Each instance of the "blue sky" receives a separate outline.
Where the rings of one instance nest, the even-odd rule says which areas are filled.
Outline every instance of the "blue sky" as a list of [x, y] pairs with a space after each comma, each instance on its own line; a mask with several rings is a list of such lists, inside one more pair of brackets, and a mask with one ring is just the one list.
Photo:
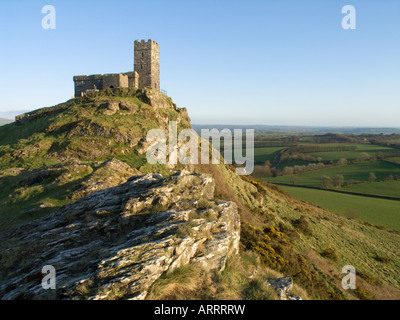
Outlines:
[[[160, 43], [161, 86], [178, 106], [187, 108], [194, 124], [254, 124], [332, 126], [400, 126], [400, 1], [396, 0], [292, 0], [230, 0], [196, 1], [190, 0], [110, 1], [0, 0], [0, 117], [56, 104], [68, 100], [73, 94], [73, 75], [124, 72], [133, 70], [133, 43], [135, 39], [152, 39]], [[340, 24], [344, 16], [341, 12], [343, 5], [352, 5], [356, 8], [357, 30], [344, 30]], [[45, 30], [41, 28], [42, 7], [49, 4], [56, 8], [56, 30]]]

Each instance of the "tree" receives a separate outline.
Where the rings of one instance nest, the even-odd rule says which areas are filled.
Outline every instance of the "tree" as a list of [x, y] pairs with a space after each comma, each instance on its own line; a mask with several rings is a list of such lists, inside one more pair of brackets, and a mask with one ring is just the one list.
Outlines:
[[270, 167], [268, 166], [255, 166], [254, 168], [253, 175], [256, 177], [272, 177], [273, 175], [273, 174]]
[[283, 175], [292, 175], [294, 171], [294, 169], [292, 167], [285, 167], [283, 171]]
[[332, 182], [335, 187], [341, 187], [343, 184], [345, 179], [344, 179], [343, 175], [336, 175], [332, 178]]
[[340, 165], [347, 165], [348, 164], [348, 160], [344, 158], [340, 158], [342, 159], [338, 160], [337, 164]]
[[377, 178], [375, 174], [376, 173], [371, 172], [369, 173], [369, 177], [368, 181], [371, 183], [374, 182]]
[[293, 185], [295, 185], [297, 181], [297, 176], [295, 175], [291, 175], [291, 180]]
[[364, 152], [362, 152], [362, 154], [361, 152], [357, 158], [357, 160], [362, 161], [366, 161], [370, 159], [370, 155], [368, 153]]
[[326, 189], [332, 188], [332, 181], [331, 177], [327, 176], [323, 176], [322, 181], [323, 188]]
[[393, 181], [394, 180], [394, 176], [392, 174], [390, 175], [384, 180], [389, 181]]

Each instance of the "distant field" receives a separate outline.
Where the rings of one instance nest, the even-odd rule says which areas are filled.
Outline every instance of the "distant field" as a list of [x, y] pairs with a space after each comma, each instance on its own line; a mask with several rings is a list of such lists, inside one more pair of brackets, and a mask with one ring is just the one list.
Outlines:
[[[377, 177], [377, 180], [382, 180], [392, 174], [396, 175], [400, 174], [400, 165], [390, 163], [383, 161], [378, 160], [374, 161], [370, 161], [349, 165], [341, 166], [337, 166], [320, 170], [312, 171], [296, 175], [297, 179], [296, 184], [317, 187], [322, 187], [322, 182], [323, 176], [328, 176], [332, 177], [339, 174], [344, 176], [346, 182], [352, 179], [360, 181], [364, 181], [368, 180], [370, 172], [374, 172]], [[292, 184], [291, 176], [279, 176], [281, 177], [268, 178], [267, 180], [273, 183], [276, 182]]]
[[399, 163], [400, 165], [400, 157], [392, 157], [394, 158], [389, 158], [388, 160]]
[[281, 170], [285, 167], [289, 166], [292, 167], [297, 165], [298, 166], [306, 166], [313, 162], [305, 161], [298, 160], [298, 161], [285, 162], [281, 162], [276, 168], [280, 170]]
[[[331, 160], [335, 162], [343, 158], [350, 160], [354, 160], [358, 158], [361, 153], [365, 152], [371, 155], [375, 155], [376, 153], [381, 152], [400, 151], [400, 149], [375, 145], [367, 144], [355, 144], [349, 143], [343, 144], [339, 143], [323, 144], [317, 144], [313, 143], [312, 145], [317, 145], [322, 148], [331, 146], [332, 147], [336, 147], [355, 146], [356, 150], [342, 151], [316, 152], [308, 153], [306, 154], [325, 160]], [[282, 146], [277, 147], [263, 147], [254, 149], [255, 160], [255, 164], [260, 165], [264, 163], [268, 160], [272, 162], [275, 156], [282, 150], [287, 147]], [[302, 161], [298, 161], [298, 163], [292, 163], [288, 162], [279, 164], [277, 168], [281, 170], [282, 169], [287, 166], [302, 165], [306, 165], [310, 162]], [[400, 163], [400, 157], [396, 158], [391, 158], [391, 160], [396, 161]], [[308, 145], [308, 142], [300, 142], [299, 145]]]
[[320, 157], [325, 160], [331, 160], [336, 161], [342, 158], [349, 160], [353, 160], [359, 157], [360, 153], [365, 152], [372, 155], [380, 152], [399, 151], [399, 149], [375, 145], [367, 144], [320, 144], [321, 147], [328, 146], [356, 146], [357, 150], [344, 151], [322, 152], [316, 152], [309, 154], [315, 157]]
[[262, 164], [266, 161], [268, 160], [272, 162], [273, 158], [282, 150], [286, 148], [284, 147], [263, 147], [261, 148], [255, 148], [254, 151], [254, 159], [256, 164]]
[[377, 225], [384, 226], [391, 229], [400, 231], [400, 201], [371, 198], [367, 197], [343, 194], [321, 190], [308, 189], [299, 187], [281, 186], [281, 188], [293, 196], [307, 201], [331, 211], [348, 216], [354, 215], [355, 212], [358, 213], [358, 219]]
[[356, 184], [340, 188], [340, 190], [363, 193], [381, 195], [396, 197], [400, 197], [400, 181], [399, 180], [395, 181], [383, 181], [371, 183], [366, 183]]

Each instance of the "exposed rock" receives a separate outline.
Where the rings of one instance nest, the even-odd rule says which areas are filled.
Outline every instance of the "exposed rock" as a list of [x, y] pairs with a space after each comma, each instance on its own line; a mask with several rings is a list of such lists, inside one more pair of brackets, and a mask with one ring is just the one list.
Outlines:
[[50, 170], [42, 169], [37, 169], [30, 172], [30, 173], [27, 178], [23, 180], [20, 182], [21, 186], [30, 186], [36, 183], [38, 183], [42, 182], [50, 176]]
[[128, 111], [129, 114], [133, 114], [134, 113], [138, 110], [138, 106], [136, 104], [125, 102], [127, 101], [123, 101], [119, 103], [119, 109], [123, 111]]
[[78, 199], [88, 195], [95, 192], [105, 189], [117, 186], [127, 181], [129, 177], [142, 175], [139, 170], [133, 169], [127, 164], [114, 158], [103, 163], [91, 176], [88, 180], [82, 182], [78, 190], [74, 191], [71, 199]]
[[156, 108], [170, 108], [173, 106], [171, 98], [168, 97], [157, 90], [154, 90], [147, 88], [140, 90], [141, 94], [142, 94], [142, 98], [144, 102]]
[[75, 124], [68, 132], [67, 137], [82, 136], [108, 137], [112, 137], [114, 141], [126, 144], [128, 144], [131, 148], [137, 145], [141, 137], [134, 136], [128, 133], [120, 132], [118, 128], [114, 128], [91, 121], [88, 123], [84, 122]]
[[102, 115], [103, 114], [108, 115], [112, 115], [116, 113], [119, 109], [119, 103], [115, 101], [113, 102], [107, 102], [103, 104], [100, 107]]
[[301, 300], [301, 298], [290, 294], [289, 293], [293, 286], [293, 281], [291, 277], [290, 276], [286, 276], [282, 278], [272, 279], [267, 281], [269, 285], [273, 286], [278, 295], [280, 300]]
[[[184, 264], [195, 263], [211, 271], [223, 270], [228, 255], [239, 251], [240, 221], [236, 205], [231, 202], [216, 203], [208, 200], [209, 205], [196, 206], [200, 198], [213, 198], [214, 188], [214, 181], [206, 175], [191, 174], [187, 172], [179, 172], [165, 179], [159, 175], [151, 174], [131, 177], [125, 184], [95, 192], [49, 215], [22, 225], [0, 239], [2, 263], [0, 267], [0, 298], [5, 299], [45, 299], [50, 297], [60, 299], [144, 299], [150, 286], [165, 272], [171, 272]], [[44, 290], [41, 285], [44, 275], [41, 271], [44, 265], [53, 265], [56, 271], [56, 290]], [[105, 165], [119, 165], [114, 160]]]

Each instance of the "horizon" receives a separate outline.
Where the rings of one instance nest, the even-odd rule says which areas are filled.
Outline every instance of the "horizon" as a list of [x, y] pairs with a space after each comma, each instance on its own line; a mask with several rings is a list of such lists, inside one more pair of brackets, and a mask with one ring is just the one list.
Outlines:
[[[0, 53], [2, 76], [0, 82], [0, 118], [12, 118], [17, 114], [57, 104], [70, 99], [73, 94], [72, 76], [133, 71], [133, 42], [137, 39], [152, 39], [160, 44], [161, 86], [179, 107], [186, 107], [194, 124], [305, 127], [399, 128], [400, 108], [400, 60], [400, 2], [392, 0], [380, 1], [339, 1], [335, 2], [310, 0], [300, 3], [292, 0], [263, 2], [256, 0], [251, 1], [187, 2], [176, 0], [166, 4], [159, 0], [140, 2], [115, 1], [110, 8], [107, 1], [88, 1], [84, 3], [51, 1], [56, 10], [56, 30], [44, 30], [41, 25], [43, 1], [24, 1], [17, 3], [4, 1], [0, 3], [0, 40], [4, 48]], [[349, 4], [356, 8], [356, 30], [344, 30], [341, 25], [342, 7]], [[135, 19], [131, 19], [131, 13], [151, 11], [151, 23], [147, 22], [148, 15], [135, 14]]]
[[[250, 129], [253, 127], [261, 127], [284, 128], [292, 129], [299, 128], [322, 129], [391, 129], [400, 130], [400, 126], [357, 126], [350, 126], [332, 125], [328, 126], [308, 125], [295, 125], [297, 124], [290, 125], [286, 125], [254, 124], [232, 124], [226, 123], [228, 124], [218, 123], [192, 123], [192, 126], [197, 127], [201, 126], [230, 127], [246, 127]], [[15, 116], [10, 116], [5, 117], [0, 110], [0, 119], [9, 120], [15, 121], [15, 117], [24, 113], [28, 113], [36, 110], [26, 110], [20, 113], [15, 113]], [[4, 112], [7, 113], [12, 113], [10, 112]]]

